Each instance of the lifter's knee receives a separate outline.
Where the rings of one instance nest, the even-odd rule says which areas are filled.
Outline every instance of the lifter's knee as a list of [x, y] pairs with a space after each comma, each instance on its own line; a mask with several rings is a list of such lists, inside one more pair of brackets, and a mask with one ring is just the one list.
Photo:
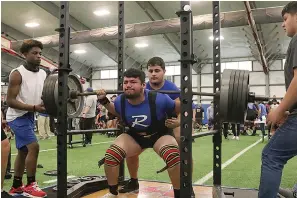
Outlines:
[[126, 155], [125, 151], [120, 147], [114, 144], [110, 146], [111, 147], [107, 149], [105, 156], [105, 160], [104, 164], [107, 166], [113, 167], [118, 166], [125, 157]]
[[166, 145], [162, 147], [161, 147], [160, 151], [160, 155], [163, 159], [167, 165], [168, 170], [169, 169], [174, 167], [179, 164], [180, 164], [180, 156], [179, 149], [177, 145]]

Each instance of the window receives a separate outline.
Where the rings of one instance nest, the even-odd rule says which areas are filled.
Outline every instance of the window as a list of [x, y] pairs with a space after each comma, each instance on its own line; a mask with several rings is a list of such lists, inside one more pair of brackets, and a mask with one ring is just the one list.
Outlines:
[[176, 75], [180, 75], [180, 66], [167, 66], [166, 69], [166, 71], [165, 75], [168, 76]]
[[252, 62], [250, 61], [241, 61], [243, 62], [239, 62], [238, 69], [243, 70], [253, 71], [252, 70]]
[[221, 63], [221, 72], [223, 72], [226, 67], [226, 64], [225, 63]]
[[238, 69], [238, 62], [227, 62], [226, 65], [226, 69]]
[[101, 79], [107, 79], [118, 78], [118, 71], [116, 70], [101, 70], [101, 74], [100, 75]]

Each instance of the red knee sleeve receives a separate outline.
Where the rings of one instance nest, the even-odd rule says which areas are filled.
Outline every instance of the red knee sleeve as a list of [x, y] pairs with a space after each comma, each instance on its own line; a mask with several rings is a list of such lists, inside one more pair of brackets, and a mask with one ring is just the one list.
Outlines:
[[125, 158], [126, 154], [124, 150], [118, 146], [114, 144], [110, 146], [111, 147], [107, 149], [105, 156], [105, 161], [104, 163], [108, 166], [113, 166], [111, 167], [118, 166], [121, 162], [124, 158]]
[[164, 145], [160, 150], [160, 154], [163, 159], [167, 165], [167, 168], [171, 168], [179, 164], [180, 162], [180, 155], [178, 146], [174, 145]]

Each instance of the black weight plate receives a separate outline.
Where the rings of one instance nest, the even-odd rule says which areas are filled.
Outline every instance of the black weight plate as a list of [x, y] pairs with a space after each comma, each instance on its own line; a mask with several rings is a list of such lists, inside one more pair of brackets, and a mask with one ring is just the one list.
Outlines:
[[57, 170], [51, 170], [53, 171], [48, 171], [44, 172], [44, 175], [51, 176], [57, 176]]
[[233, 93], [232, 91], [232, 104], [233, 102], [232, 106], [231, 117], [232, 123], [236, 123], [237, 118], [238, 119], [239, 113], [238, 104], [237, 106], [238, 102], [238, 93], [240, 90], [241, 86], [241, 82], [239, 82], [240, 78], [239, 79], [240, 75], [240, 72], [241, 74], [240, 70], [236, 70], [234, 74]]
[[80, 179], [74, 179], [70, 180], [66, 183], [75, 185], [81, 183]]
[[58, 76], [57, 74], [53, 74], [53, 75], [48, 76], [45, 81], [43, 89], [42, 96], [43, 102], [47, 113], [52, 116], [56, 116], [57, 114], [57, 107], [55, 101], [54, 95], [55, 85], [57, 81]]
[[248, 102], [249, 86], [249, 71], [245, 71], [244, 77], [243, 80], [243, 84], [242, 99], [243, 102], [242, 103], [243, 107], [242, 107], [244, 111], [244, 115], [243, 122], [244, 122], [246, 114]]
[[93, 177], [85, 176], [83, 177], [81, 177], [79, 178], [81, 182], [90, 181], [94, 180], [93, 179]]
[[229, 85], [230, 79], [232, 71], [233, 70], [227, 69], [226, 68], [223, 72], [221, 80], [220, 97], [220, 117], [223, 123], [224, 122], [228, 120], [228, 103]]
[[235, 78], [235, 74], [236, 70], [232, 70], [230, 77], [229, 85], [228, 94], [228, 114], [227, 118], [228, 122], [233, 122], [233, 118], [232, 114], [234, 105], [233, 98], [233, 91]]
[[236, 102], [236, 110], [237, 108], [236, 114], [238, 114], [234, 117], [234, 121], [237, 123], [242, 123], [242, 121], [244, 117], [244, 111], [242, 107], [242, 92], [243, 80], [245, 72], [244, 70], [238, 70], [237, 76], [238, 80], [237, 79], [238, 84], [238, 88], [236, 93], [237, 97]]

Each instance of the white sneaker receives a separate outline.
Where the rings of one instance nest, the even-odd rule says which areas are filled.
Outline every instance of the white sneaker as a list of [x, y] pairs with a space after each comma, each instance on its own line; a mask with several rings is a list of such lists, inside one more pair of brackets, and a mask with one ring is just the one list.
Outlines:
[[237, 138], [234, 136], [233, 136], [232, 140], [233, 138], [233, 140]]
[[239, 136], [238, 137], [237, 135], [236, 140], [239, 140]]
[[[108, 193], [103, 196], [100, 198], [117, 198], [118, 196], [111, 193]], [[98, 198], [99, 198], [99, 197], [98, 196]]]

